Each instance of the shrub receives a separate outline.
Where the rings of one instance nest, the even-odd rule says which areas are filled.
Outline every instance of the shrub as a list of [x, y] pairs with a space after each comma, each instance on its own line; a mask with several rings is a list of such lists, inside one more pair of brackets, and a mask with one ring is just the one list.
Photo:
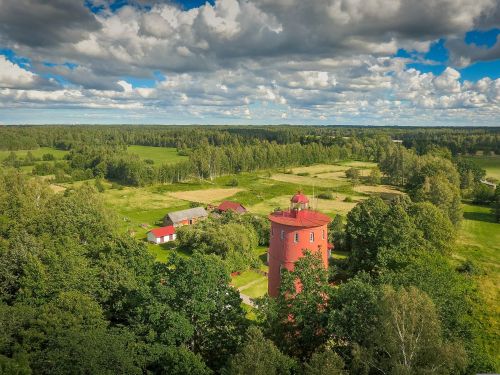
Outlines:
[[302, 173], [297, 173], [298, 176], [308, 176], [311, 174], [308, 172], [300, 172]]
[[344, 200], [344, 202], [353, 202], [353, 200], [351, 196], [346, 196]]
[[45, 154], [43, 154], [42, 159], [44, 161], [51, 161], [55, 160], [55, 158], [53, 154], [49, 153]]
[[335, 198], [332, 192], [322, 192], [317, 195], [318, 198], [322, 199], [326, 199], [330, 200]]
[[239, 183], [237, 179], [236, 178], [232, 178], [227, 184], [227, 186], [235, 187], [239, 185]]

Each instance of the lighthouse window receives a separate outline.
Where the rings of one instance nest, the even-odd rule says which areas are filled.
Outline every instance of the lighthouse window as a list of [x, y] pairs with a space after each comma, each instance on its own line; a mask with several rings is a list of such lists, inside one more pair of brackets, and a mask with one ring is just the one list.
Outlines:
[[314, 242], [314, 232], [310, 232], [310, 241], [311, 243]]
[[325, 230], [322, 230], [322, 238], [324, 241], [325, 237]]
[[299, 240], [299, 234], [297, 231], [294, 235], [294, 241], [296, 244]]
[[274, 229], [275, 228], [271, 227], [271, 236], [275, 235], [274, 234]]
[[284, 240], [284, 230], [281, 230], [280, 236], [281, 240]]

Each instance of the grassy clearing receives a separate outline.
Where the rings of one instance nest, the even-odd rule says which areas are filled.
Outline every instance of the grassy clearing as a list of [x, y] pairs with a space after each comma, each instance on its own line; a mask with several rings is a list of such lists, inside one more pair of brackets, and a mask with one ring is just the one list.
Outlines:
[[343, 161], [345, 162], [340, 162], [337, 164], [350, 168], [352, 167], [357, 168], [361, 168], [372, 169], [377, 167], [377, 163], [373, 162], [357, 161]]
[[390, 199], [395, 197], [399, 195], [403, 195], [404, 193], [398, 190], [391, 186], [385, 185], [370, 186], [368, 185], [358, 185], [353, 188], [354, 191], [365, 194], [372, 195], [377, 195], [384, 199]]
[[260, 280], [259, 280], [243, 291], [244, 294], [252, 298], [256, 298], [264, 296], [267, 292], [268, 288], [268, 282], [266, 277], [264, 277]]
[[[41, 148], [30, 150], [15, 150], [13, 151], [17, 156], [19, 158], [24, 158], [29, 151], [33, 154], [33, 156], [37, 158], [41, 158], [45, 154], [51, 154], [57, 159], [63, 159], [68, 152], [67, 151], [59, 150], [49, 147], [39, 147]], [[9, 155], [11, 151], [0, 150], [0, 160], [5, 159]]]
[[163, 147], [141, 146], [136, 145], [132, 146], [128, 146], [127, 152], [133, 154], [137, 154], [142, 159], [148, 159], [153, 160], [157, 164], [171, 164], [187, 160], [189, 157], [178, 155], [176, 148]]
[[267, 281], [266, 277], [252, 270], [242, 272], [240, 275], [234, 276], [233, 275], [232, 280], [231, 282], [234, 287], [239, 288], [245, 287], [247, 285], [253, 283], [262, 279], [264, 279]]
[[213, 189], [209, 189], [175, 192], [169, 193], [169, 196], [174, 198], [183, 200], [188, 201], [206, 203], [206, 204], [211, 203], [222, 200], [226, 198], [230, 197], [243, 190], [244, 189], [238, 188], [215, 188]]
[[349, 167], [340, 165], [322, 164], [318, 164], [310, 166], [293, 168], [292, 171], [293, 174], [304, 173], [308, 173], [312, 175], [333, 172], [341, 172], [346, 170], [350, 168]]
[[487, 173], [487, 177], [493, 178], [500, 181], [500, 154], [495, 156], [471, 156], [465, 157], [468, 159], [478, 164], [481, 168], [485, 169]]
[[464, 217], [459, 234], [458, 244], [453, 255], [457, 262], [471, 260], [478, 269], [477, 273], [473, 276], [476, 280], [480, 294], [485, 304], [484, 310], [475, 314], [485, 329], [483, 339], [491, 355], [500, 363], [500, 356], [498, 351], [500, 326], [500, 275], [500, 223], [495, 223], [490, 207], [485, 207], [470, 205], [464, 205]]

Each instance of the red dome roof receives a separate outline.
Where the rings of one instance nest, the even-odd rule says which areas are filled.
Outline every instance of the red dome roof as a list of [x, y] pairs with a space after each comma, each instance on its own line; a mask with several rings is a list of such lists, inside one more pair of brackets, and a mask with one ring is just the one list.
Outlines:
[[299, 192], [292, 197], [291, 200], [292, 203], [309, 203], [309, 200], [306, 195], [302, 194], [303, 193], [299, 191]]

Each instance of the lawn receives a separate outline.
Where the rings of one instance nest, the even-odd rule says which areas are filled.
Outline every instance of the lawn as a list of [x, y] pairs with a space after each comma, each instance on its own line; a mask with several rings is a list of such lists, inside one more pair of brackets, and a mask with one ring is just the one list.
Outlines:
[[171, 164], [187, 160], [189, 157], [178, 155], [176, 148], [164, 147], [142, 146], [134, 145], [129, 147], [128, 145], [127, 152], [139, 155], [141, 159], [147, 160], [145, 159], [153, 160], [157, 164]]
[[500, 154], [495, 156], [467, 156], [466, 159], [470, 160], [478, 164], [481, 168], [485, 169], [487, 173], [487, 177], [493, 178], [500, 181]]
[[485, 311], [475, 314], [484, 327], [485, 336], [483, 339], [490, 352], [497, 360], [497, 364], [500, 363], [500, 357], [498, 352], [500, 325], [500, 236], [500, 223], [495, 223], [490, 207], [485, 207], [470, 205], [464, 205], [464, 219], [460, 229], [458, 243], [454, 253], [454, 258], [460, 263], [466, 260], [472, 261], [477, 269], [476, 274], [472, 277], [476, 279], [480, 294], [485, 304]]
[[256, 298], [264, 296], [267, 292], [268, 288], [268, 284], [267, 277], [262, 277], [262, 279], [257, 281], [249, 287], [242, 290], [242, 293], [252, 298]]

